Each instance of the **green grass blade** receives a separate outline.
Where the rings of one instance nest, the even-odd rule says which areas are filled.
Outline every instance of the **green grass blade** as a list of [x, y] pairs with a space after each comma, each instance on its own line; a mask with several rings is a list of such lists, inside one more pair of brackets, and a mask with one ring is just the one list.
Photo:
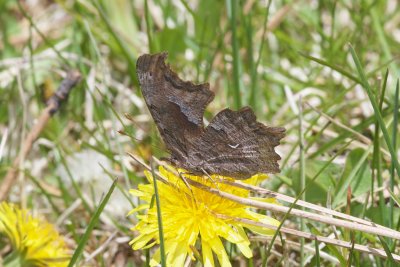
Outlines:
[[116, 30], [114, 30], [107, 16], [104, 12], [100, 5], [97, 1], [92, 1], [93, 4], [96, 8], [99, 13], [101, 18], [104, 22], [109, 32], [115, 40], [121, 50], [122, 53], [125, 57], [128, 62], [129, 66], [129, 70], [131, 74], [131, 78], [137, 83], [136, 71], [136, 66], [135, 59], [126, 46], [124, 42], [118, 35]]
[[232, 45], [233, 69], [233, 86], [232, 90], [234, 102], [235, 109], [239, 109], [241, 106], [241, 96], [240, 91], [241, 93], [240, 87], [241, 89], [240, 76], [241, 78], [240, 72], [239, 43], [238, 45], [237, 27], [236, 19], [237, 11], [237, 6], [239, 2], [235, 0], [227, 0], [227, 4], [228, 16], [230, 21], [230, 25], [232, 33], [231, 41]]
[[[251, 70], [251, 88], [249, 104], [253, 107], [256, 112], [259, 111], [260, 108], [258, 104], [260, 102], [258, 99], [258, 91], [259, 91], [257, 86], [258, 84], [258, 71], [257, 71], [261, 61], [263, 49], [264, 47], [266, 36], [268, 29], [268, 21], [270, 8], [272, 1], [268, 1], [268, 4], [266, 8], [264, 20], [263, 25], [263, 29], [261, 43], [258, 50], [258, 56], [255, 65], [252, 61]], [[254, 56], [251, 56], [251, 62], [253, 57]], [[253, 40], [250, 41], [253, 42]], [[250, 22], [251, 24], [251, 19]]]
[[362, 83], [360, 79], [353, 75], [349, 72], [340, 67], [334, 65], [322, 59], [317, 58], [306, 54], [302, 52], [299, 52], [300, 55], [321, 65], [331, 68], [331, 69], [336, 71], [350, 79], [357, 83], [361, 84]]
[[[377, 38], [380, 44], [380, 47], [383, 52], [384, 56], [386, 60], [391, 60], [393, 57], [387, 38], [386, 38], [384, 30], [382, 26], [383, 24], [381, 21], [381, 17], [382, 17], [375, 8], [371, 8], [370, 11], [373, 27], [377, 35]], [[398, 68], [396, 64], [394, 60], [391, 64], [393, 73], [397, 73]]]
[[[296, 197], [296, 198], [290, 206], [288, 211], [281, 220], [281, 221], [274, 234], [268, 246], [266, 253], [266, 259], [267, 259], [269, 255], [275, 240], [280, 230], [287, 218], [288, 218], [291, 211], [295, 206], [297, 202], [303, 194], [310, 184], [312, 184], [327, 167], [333, 162], [336, 157], [342, 154], [351, 142], [351, 141], [347, 143], [337, 151], [337, 153], [328, 161], [326, 163], [318, 172], [315, 176], [308, 181], [306, 185], [303, 189]], [[267, 260], [264, 261], [267, 262]]]
[[[298, 113], [299, 126], [299, 142], [300, 154], [299, 159], [300, 175], [299, 180], [300, 178], [300, 189], [303, 193], [301, 197], [302, 201], [306, 201], [306, 190], [305, 159], [304, 141], [303, 122], [303, 117], [302, 100], [301, 95], [298, 102], [299, 114]], [[304, 248], [305, 242], [304, 238], [300, 238], [300, 255], [301, 253], [300, 261], [300, 265], [303, 266], [304, 264]], [[300, 230], [303, 231], [305, 230], [305, 223], [303, 218], [300, 218]], [[303, 206], [302, 209], [304, 210]]]
[[[399, 80], [397, 80], [395, 93], [394, 102], [393, 120], [392, 139], [392, 143], [394, 148], [396, 149], [397, 145], [397, 134], [398, 124], [399, 104]], [[394, 189], [395, 181], [395, 176], [394, 163], [392, 160], [391, 164], [390, 173], [391, 174], [390, 179], [390, 189], [393, 193]], [[394, 206], [393, 199], [390, 199], [390, 206], [389, 213], [390, 211], [389, 222], [389, 227], [392, 227], [393, 218], [394, 210]]]
[[[59, 155], [59, 158], [61, 163], [65, 169], [72, 186], [78, 196], [82, 201], [82, 204], [88, 213], [92, 211], [89, 204], [87, 203], [86, 199], [83, 195], [81, 188], [78, 184], [76, 180], [73, 176], [64, 156], [62, 155], [64, 155], [60, 150], [57, 154]], [[69, 196], [69, 194], [66, 194], [66, 196]]]
[[247, 62], [248, 67], [250, 74], [251, 79], [250, 84], [250, 97], [248, 101], [248, 102], [251, 105], [257, 114], [258, 107], [255, 105], [259, 102], [257, 99], [257, 90], [256, 86], [257, 82], [257, 71], [255, 67], [253, 48], [254, 47], [253, 38], [252, 16], [252, 15], [251, 11], [249, 14], [242, 14], [241, 18], [244, 22], [246, 35], [247, 51], [248, 58], [246, 62]]
[[[319, 245], [318, 245], [319, 243], [317, 238], [316, 237], [314, 241], [315, 249], [315, 266], [319, 267], [320, 266], [320, 260]], [[307, 226], [314, 235], [315, 233], [316, 232], [317, 232], [315, 227], [310, 223], [307, 223]]]
[[145, 11], [145, 19], [146, 23], [147, 35], [149, 47], [150, 54], [156, 52], [156, 48], [153, 42], [153, 32], [152, 30], [153, 26], [153, 22], [151, 18], [151, 16], [148, 5], [148, 1], [146, 0], [144, 1]]
[[338, 185], [335, 191], [334, 197], [335, 197], [333, 201], [332, 206], [335, 207], [337, 206], [349, 187], [351, 182], [358, 172], [366, 160], [372, 149], [372, 147], [369, 147], [364, 153], [352, 170], [348, 177], [344, 177], [340, 180]]
[[354, 234], [352, 230], [351, 233], [351, 245], [352, 245], [349, 251], [349, 256], [347, 262], [347, 266], [350, 267], [352, 266], [353, 258], [353, 254], [355, 253], [354, 248], [355, 242], [354, 238]]
[[17, 1], [17, 4], [19, 9], [25, 18], [27, 18], [30, 24], [40, 36], [46, 44], [47, 45], [52, 48], [52, 49], [63, 62], [64, 64], [69, 65], [70, 65], [70, 63], [67, 59], [63, 57], [60, 51], [58, 51], [51, 41], [49, 41], [45, 34], [43, 34], [34, 22], [32, 18], [25, 10], [21, 5], [20, 1]]
[[392, 144], [389, 135], [388, 131], [386, 127], [377, 102], [374, 97], [374, 95], [365, 75], [364, 71], [361, 65], [361, 63], [353, 47], [350, 44], [350, 51], [354, 61], [361, 80], [363, 86], [367, 93], [374, 110], [374, 114], [376, 119], [379, 123], [379, 125], [382, 131], [384, 139], [386, 143], [392, 158], [393, 163], [398, 175], [400, 175], [400, 166], [395, 149]]
[[387, 83], [389, 72], [388, 68], [385, 73], [385, 76], [383, 82], [380, 98], [379, 107], [380, 111], [382, 112], [383, 103], [385, 99], [385, 94], [387, 86]]
[[395, 261], [390, 250], [388, 245], [384, 239], [380, 236], [378, 234], [378, 237], [384, 249], [387, 256], [387, 259], [386, 266], [398, 266]]
[[[375, 125], [373, 144], [374, 148], [372, 160], [372, 173], [371, 192], [374, 192], [375, 188], [375, 179], [377, 182], [379, 187], [381, 187], [383, 183], [381, 173], [381, 157], [380, 146], [379, 129], [379, 125], [376, 120]], [[387, 86], [387, 82], [389, 71], [387, 70], [383, 81], [383, 85], [381, 91], [379, 106], [379, 110], [382, 112], [383, 103], [386, 90]], [[383, 192], [379, 192], [379, 203], [381, 218], [384, 222], [384, 214], [385, 206]], [[373, 203], [375, 194], [371, 194], [371, 200]]]
[[[339, 248], [334, 245], [330, 244], [326, 244], [326, 247], [332, 256], [336, 257], [340, 263], [340, 266], [345, 266], [346, 264], [346, 260], [344, 257], [343, 253]], [[308, 227], [313, 235], [319, 236], [323, 236], [324, 234], [316, 227], [314, 227], [311, 223], [307, 223]]]
[[393, 191], [389, 189], [390, 190], [388, 190], [391, 196], [391, 198], [395, 203], [396, 201], [397, 206], [399, 206], [400, 208], [400, 199], [399, 197], [395, 195]]
[[159, 233], [160, 245], [160, 251], [161, 265], [164, 267], [166, 266], [166, 261], [165, 250], [164, 239], [163, 230], [162, 219], [160, 201], [158, 192], [157, 181], [154, 170], [153, 164], [151, 164], [151, 171], [153, 179], [154, 188], [155, 196], [157, 211], [157, 217]]
[[117, 179], [115, 179], [107, 193], [96, 210], [89, 223], [84, 234], [80, 240], [78, 244], [78, 246], [73, 255], [70, 262], [69, 261], [68, 267], [73, 267], [82, 253], [85, 245], [89, 238], [91, 233], [98, 221], [100, 216], [108, 201], [116, 185]]
[[37, 178], [33, 176], [29, 173], [25, 173], [38, 188], [40, 191], [45, 197], [57, 215], [60, 215], [61, 213], [61, 212], [57, 206], [54, 202], [53, 200], [53, 196], [46, 190], [45, 190], [37, 179]]
[[192, 16], [194, 18], [196, 17], [196, 13], [194, 12], [190, 6], [187, 1], [183, 0], [180, 0], [180, 4], [181, 2], [184, 7], [185, 7], [186, 11], [188, 11]]
[[317, 239], [316, 238], [314, 242], [315, 244], [315, 249], [316, 253], [315, 258], [316, 256], [316, 266], [319, 267], [321, 266], [320, 263], [319, 247], [318, 244], [319, 244]]

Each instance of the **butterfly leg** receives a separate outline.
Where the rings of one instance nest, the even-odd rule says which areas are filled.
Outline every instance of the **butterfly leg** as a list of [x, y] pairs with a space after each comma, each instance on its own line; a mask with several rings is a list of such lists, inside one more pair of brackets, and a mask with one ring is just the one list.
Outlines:
[[187, 180], [188, 179], [184, 177], [185, 174], [189, 174], [191, 173], [182, 172], [178, 172], [179, 176], [183, 182], [189, 190], [193, 200], [194, 200], [194, 202], [197, 208], [198, 205], [197, 200], [192, 189], [192, 188]]
[[204, 168], [201, 168], [202, 172], [208, 177], [215, 187], [216, 188], [219, 190], [219, 188], [218, 184], [210, 175]]
[[184, 174], [185, 174], [187, 173], [179, 172], [178, 170], [178, 174], [180, 178], [189, 190], [192, 192], [192, 189], [186, 178], [185, 179]]

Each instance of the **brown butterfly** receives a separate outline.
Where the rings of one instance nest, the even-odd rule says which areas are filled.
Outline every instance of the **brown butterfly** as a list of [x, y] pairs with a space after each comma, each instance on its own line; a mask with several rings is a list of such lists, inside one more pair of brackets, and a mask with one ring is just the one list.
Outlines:
[[162, 138], [171, 154], [170, 161], [173, 165], [185, 169], [195, 175], [216, 174], [241, 179], [248, 178], [257, 173], [275, 173], [280, 172], [278, 162], [280, 156], [274, 151], [274, 147], [278, 146], [285, 133], [285, 129], [281, 127], [270, 127], [256, 121], [256, 116], [250, 107], [245, 107], [237, 111], [225, 109], [218, 113], [212, 120], [206, 128], [203, 124], [203, 117], [206, 106], [214, 99], [214, 93], [209, 88], [209, 83], [196, 85], [191, 82], [180, 79], [176, 73], [172, 71], [165, 61], [168, 53], [161, 53], [152, 55], [147, 54], [140, 56], [137, 62], [137, 72], [143, 95], [152, 116], [157, 126]]

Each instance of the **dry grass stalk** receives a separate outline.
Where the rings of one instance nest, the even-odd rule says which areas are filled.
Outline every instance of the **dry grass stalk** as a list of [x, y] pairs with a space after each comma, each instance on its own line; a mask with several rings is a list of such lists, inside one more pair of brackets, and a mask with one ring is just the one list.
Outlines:
[[[330, 225], [341, 227], [348, 229], [392, 238], [400, 240], [400, 232], [351, 216], [324, 208], [319, 207], [313, 204], [301, 201], [300, 204], [305, 205], [309, 208], [314, 208], [318, 207], [318, 211], [328, 212], [329, 214], [348, 219], [353, 221], [333, 218], [318, 214], [296, 209], [290, 210], [290, 215], [312, 220]], [[200, 189], [244, 205], [266, 210], [285, 214], [289, 212], [289, 207], [282, 206], [241, 197], [227, 193], [186, 178], [187, 183]], [[315, 235], [289, 228], [281, 227], [280, 232], [293, 235], [304, 238], [351, 249], [353, 243], [340, 240]], [[385, 251], [380, 249], [372, 248], [358, 244], [354, 244], [354, 249], [360, 251], [386, 258], [387, 256]], [[250, 220], [239, 218], [231, 218], [241, 222], [276, 230], [277, 226], [255, 222]], [[132, 158], [148, 170], [151, 171], [151, 168], [135, 155], [128, 153]], [[268, 190], [268, 194], [275, 196], [279, 195], [281, 199], [292, 200], [294, 199]], [[154, 170], [158, 180], [162, 182], [170, 184], [158, 171]], [[267, 190], [260, 187], [247, 185], [252, 191], [261, 192]], [[239, 185], [242, 189], [245, 183], [232, 182], [231, 185]], [[391, 254], [395, 260], [400, 261], [400, 255]]]

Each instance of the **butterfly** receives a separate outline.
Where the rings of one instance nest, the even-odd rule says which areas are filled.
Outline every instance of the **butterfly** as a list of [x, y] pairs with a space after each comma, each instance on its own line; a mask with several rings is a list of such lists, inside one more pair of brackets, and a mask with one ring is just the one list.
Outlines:
[[280, 171], [277, 161], [281, 159], [274, 149], [285, 135], [285, 129], [281, 127], [271, 127], [258, 122], [254, 113], [249, 106], [236, 111], [227, 108], [219, 112], [205, 128], [203, 121], [203, 117], [206, 106], [213, 100], [214, 94], [209, 88], [209, 83], [197, 84], [182, 80], [165, 62], [168, 53], [151, 54], [144, 54], [138, 58], [136, 68], [142, 93], [149, 110], [156, 124], [162, 138], [170, 154], [169, 160], [174, 166], [182, 168], [195, 175], [214, 174], [231, 177], [237, 179], [246, 179], [257, 173], [276, 173]]

